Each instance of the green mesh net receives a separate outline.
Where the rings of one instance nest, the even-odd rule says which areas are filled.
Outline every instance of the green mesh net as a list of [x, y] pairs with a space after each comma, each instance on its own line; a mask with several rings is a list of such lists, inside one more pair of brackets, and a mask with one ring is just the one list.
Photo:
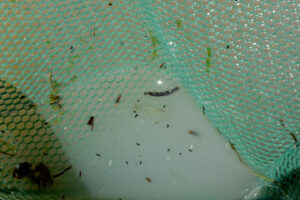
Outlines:
[[[82, 133], [87, 129], [86, 124], [88, 117], [95, 115], [96, 111], [105, 114], [105, 119], [97, 121], [97, 127], [104, 127], [101, 131], [109, 131], [109, 125], [116, 126], [113, 119], [119, 117], [115, 110], [115, 101], [119, 94], [129, 102], [136, 101], [136, 96], [143, 95], [140, 91], [147, 91], [152, 89], [152, 77], [164, 77], [165, 81], [179, 80], [182, 87], [186, 88], [201, 108], [205, 107], [205, 115], [220, 132], [224, 138], [232, 143], [246, 165], [256, 173], [275, 181], [263, 189], [261, 199], [299, 199], [300, 138], [299, 125], [300, 118], [299, 103], [300, 78], [299, 74], [299, 5], [297, 1], [283, 0], [262, 1], [234, 0], [173, 1], [169, 0], [155, 1], [105, 1], [91, 0], [87, 1], [35, 0], [2, 0], [0, 4], [0, 173], [0, 199], [62, 199], [62, 191], [73, 190], [73, 196], [67, 197], [73, 199], [93, 199], [79, 189], [83, 187], [77, 176], [66, 173], [64, 179], [54, 180], [55, 184], [46, 192], [40, 192], [37, 186], [32, 184], [30, 179], [22, 180], [16, 179], [12, 174], [20, 162], [43, 163], [50, 169], [52, 174], [58, 174], [72, 164], [66, 154], [79, 151], [75, 148], [78, 143], [86, 147], [98, 145], [96, 141], [92, 142]], [[63, 148], [69, 144], [68, 151]], [[46, 178], [41, 184], [48, 183]]]

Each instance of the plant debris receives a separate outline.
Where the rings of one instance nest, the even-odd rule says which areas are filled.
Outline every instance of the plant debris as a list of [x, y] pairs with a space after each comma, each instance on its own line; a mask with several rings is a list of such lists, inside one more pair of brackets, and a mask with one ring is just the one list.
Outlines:
[[179, 88], [177, 85], [176, 87], [170, 90], [165, 91], [161, 92], [154, 92], [148, 91], [150, 92], [145, 92], [144, 95], [147, 95], [156, 97], [167, 96], [173, 93], [178, 91], [179, 89]]
[[196, 131], [192, 130], [188, 130], [188, 132], [190, 135], [194, 135], [195, 136], [199, 135]]
[[165, 70], [166, 66], [162, 63], [160, 66], [161, 70], [163, 67]]
[[209, 72], [210, 65], [211, 53], [211, 49], [209, 48], [207, 48], [207, 56], [206, 63], [207, 69], [206, 67], [206, 72]]
[[115, 106], [120, 102], [122, 95], [120, 93], [119, 96], [117, 98], [115, 102]]
[[21, 179], [27, 177], [34, 183], [38, 185], [39, 189], [44, 188], [48, 185], [52, 185], [53, 181], [50, 171], [47, 166], [42, 163], [40, 163], [33, 169], [32, 170], [32, 165], [27, 162], [22, 162], [18, 164], [18, 165], [13, 171], [13, 177], [19, 179]]
[[22, 162], [18, 164], [16, 168], [14, 168], [13, 173], [13, 177], [19, 179], [21, 179], [27, 176], [32, 175], [32, 171], [31, 169], [32, 165], [27, 162]]
[[70, 166], [65, 169], [61, 172], [55, 175], [53, 175], [53, 178], [56, 178], [62, 175], [66, 172], [72, 168], [71, 164]]
[[297, 146], [298, 141], [296, 137], [293, 133], [289, 133], [289, 134], [293, 139], [295, 143], [296, 148]]
[[87, 123], [90, 127], [91, 125], [91, 130], [93, 130], [94, 126], [94, 116], [91, 116]]
[[232, 149], [236, 154], [238, 158], [241, 163], [244, 163], [241, 158], [235, 147], [233, 143], [232, 143], [228, 140], [229, 143]]
[[294, 133], [291, 132], [286, 126], [284, 122], [284, 120], [280, 119], [279, 121], [281, 126], [288, 132], [289, 132], [289, 134], [292, 138], [295, 144], [295, 147], [297, 147], [298, 140], [297, 139], [297, 138]]
[[14, 156], [16, 154], [11, 154], [6, 152], [0, 151], [0, 154], [3, 154], [9, 156]]
[[147, 182], [151, 183], [153, 181], [148, 177], [145, 178]]
[[182, 21], [180, 20], [176, 20], [175, 23], [178, 29], [179, 27], [179, 29], [182, 28]]

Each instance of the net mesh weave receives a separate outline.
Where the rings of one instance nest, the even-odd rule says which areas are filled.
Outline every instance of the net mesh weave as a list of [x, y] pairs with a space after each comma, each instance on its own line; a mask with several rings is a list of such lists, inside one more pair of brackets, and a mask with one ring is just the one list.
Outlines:
[[[187, 89], [201, 107], [205, 107], [207, 116], [226, 139], [234, 145], [245, 163], [257, 172], [273, 179], [278, 179], [300, 167], [299, 132], [300, 111], [299, 100], [300, 81], [299, 62], [299, 2], [287, 0], [257, 1], [244, 0], [236, 1], [215, 0], [191, 1], [173, 1], [169, 0], [155, 1], [132, 1], [120, 0], [116, 1], [26, 0], [6, 0], [0, 2], [0, 129], [1, 152], [17, 153], [14, 157], [0, 154], [1, 189], [13, 188], [24, 191], [36, 190], [29, 182], [15, 181], [11, 175], [14, 167], [22, 160], [46, 163], [53, 172], [59, 172], [68, 166], [69, 162], [65, 154], [58, 136], [68, 138], [70, 142], [80, 140], [84, 144], [87, 140], [81, 135], [64, 134], [65, 119], [72, 119], [70, 126], [74, 130], [81, 130], [81, 125], [77, 122], [99, 109], [109, 116], [116, 96], [122, 92], [122, 97], [130, 99], [136, 94], [139, 88], [150, 86], [147, 82], [150, 76], [165, 76], [178, 79]], [[50, 105], [52, 100], [50, 95], [60, 96], [61, 109], [56, 103]], [[66, 186], [62, 180], [53, 190], [57, 190]], [[102, 120], [98, 125], [112, 123]], [[32, 195], [29, 199], [38, 199], [39, 196]], [[55, 115], [50, 125], [47, 120]], [[17, 195], [11, 199], [23, 199]], [[48, 79], [51, 72], [51, 85]], [[77, 107], [80, 112], [75, 111]]]

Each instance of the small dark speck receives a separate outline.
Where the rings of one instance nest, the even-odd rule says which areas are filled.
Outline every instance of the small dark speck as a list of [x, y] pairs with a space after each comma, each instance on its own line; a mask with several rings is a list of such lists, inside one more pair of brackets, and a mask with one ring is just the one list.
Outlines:
[[140, 100], [137, 100], [137, 102], [140, 102]]
[[112, 6], [112, 3], [107, 4], [110, 6]]
[[142, 163], [142, 161], [140, 161], [140, 166]]
[[79, 174], [79, 178], [81, 178], [82, 172], [80, 170]]
[[122, 200], [120, 197], [119, 200]]
[[227, 44], [226, 49], [229, 49], [229, 44]]
[[191, 148], [190, 150], [189, 148], [188, 151], [192, 152]]
[[4, 134], [5, 133], [2, 129], [1, 132], [2, 133]]
[[165, 108], [167, 106], [165, 105], [161, 108]]
[[167, 149], [167, 153], [168, 152], [172, 149], [168, 148], [170, 149]]
[[205, 107], [203, 105], [202, 108], [203, 114], [205, 114]]
[[74, 51], [74, 47], [72, 46], [70, 46], [70, 53], [73, 53]]
[[96, 156], [101, 157], [101, 155], [100, 154], [96, 154]]
[[140, 143], [136, 143], [137, 146], [140, 146]]
[[48, 156], [48, 153], [47, 152], [43, 152], [44, 157], [45, 156]]
[[125, 163], [128, 165], [128, 161], [126, 159]]
[[133, 112], [136, 113], [135, 109]]
[[124, 44], [125, 43], [121, 42], [121, 45], [124, 46]]
[[166, 128], [169, 128], [171, 126], [168, 124], [167, 123]]
[[135, 118], [138, 117], [138, 114], [135, 114]]
[[182, 153], [179, 153], [179, 155], [182, 155]]
[[27, 96], [23, 95], [19, 98], [21, 99], [25, 99], [26, 97]]
[[65, 199], [65, 195], [63, 195], [62, 198], [62, 200]]

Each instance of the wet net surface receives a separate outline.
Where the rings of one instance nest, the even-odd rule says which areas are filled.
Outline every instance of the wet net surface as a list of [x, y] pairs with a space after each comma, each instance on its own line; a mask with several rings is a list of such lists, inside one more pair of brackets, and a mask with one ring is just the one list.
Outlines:
[[[299, 6], [296, 1], [281, 1], [273, 0], [269, 2], [255, 1], [171, 1], [63, 1], [7, 0], [0, 3], [0, 132], [0, 170], [1, 177], [0, 188], [4, 190], [36, 191], [39, 187], [28, 180], [17, 180], [12, 176], [14, 168], [21, 162], [27, 161], [35, 166], [42, 162], [49, 168], [52, 174], [58, 173], [70, 165], [62, 146], [78, 142], [88, 145], [84, 135], [79, 134], [82, 128], [81, 121], [86, 122], [86, 117], [92, 115], [95, 109], [99, 109], [108, 116], [106, 121], [97, 122], [98, 126], [111, 123], [114, 116], [110, 111], [114, 107], [115, 98], [122, 92], [122, 98], [132, 99], [140, 88], [151, 88], [149, 76], [163, 76], [177, 78], [188, 90], [200, 107], [205, 106], [206, 115], [225, 138], [233, 144], [245, 163], [257, 172], [272, 179], [279, 179], [300, 167], [299, 98], [300, 82], [299, 73]], [[76, 175], [70, 175], [65, 179], [56, 181], [49, 191], [56, 191], [69, 188], [65, 181], [72, 181]], [[71, 127], [77, 134], [72, 134], [63, 130]], [[290, 192], [290, 199], [296, 198], [297, 193]], [[10, 199], [23, 199], [21, 194]], [[39, 199], [39, 196], [32, 195], [29, 199]], [[286, 184], [290, 184], [291, 179], [285, 179]]]

